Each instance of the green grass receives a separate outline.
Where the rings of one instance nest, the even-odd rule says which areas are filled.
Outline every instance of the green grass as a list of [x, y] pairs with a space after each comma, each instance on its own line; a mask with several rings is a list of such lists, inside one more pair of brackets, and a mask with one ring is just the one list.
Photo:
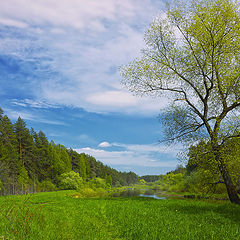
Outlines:
[[0, 239], [45, 239], [59, 240], [82, 239], [110, 240], [113, 239], [132, 240], [183, 239], [212, 239], [227, 240], [231, 239], [236, 240], [240, 239], [240, 207], [229, 203], [209, 203], [205, 201], [183, 200], [158, 200], [147, 198], [116, 198], [106, 199], [96, 198], [90, 199], [76, 198], [72, 197], [74, 192], [70, 191], [60, 191], [62, 192], [40, 193], [33, 195], [29, 199], [25, 196], [18, 196], [0, 197]]

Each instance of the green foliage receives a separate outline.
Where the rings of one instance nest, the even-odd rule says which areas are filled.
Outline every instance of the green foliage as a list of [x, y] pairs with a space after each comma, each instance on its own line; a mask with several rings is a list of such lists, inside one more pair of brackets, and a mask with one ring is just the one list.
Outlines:
[[146, 184], [146, 181], [144, 179], [140, 179], [139, 183], [140, 181], [140, 184]]
[[80, 197], [78, 196], [83, 197], [89, 198], [92, 197], [96, 197], [98, 196], [96, 191], [91, 188], [86, 188], [88, 187], [79, 189], [78, 194], [80, 194], [75, 196]]
[[20, 166], [20, 162], [18, 158], [17, 147], [17, 141], [16, 137], [14, 133], [14, 129], [13, 125], [10, 120], [7, 116], [2, 116], [3, 112], [0, 108], [0, 163], [0, 179], [3, 185], [4, 192], [5, 191], [10, 191], [11, 188], [13, 191], [10, 193], [15, 194], [13, 189], [17, 187], [18, 183], [18, 171]]
[[[123, 173], [111, 168], [96, 160], [95, 158], [84, 153], [78, 153], [59, 144], [55, 144], [53, 141], [49, 142], [46, 136], [42, 131], [36, 132], [32, 129], [28, 129], [24, 120], [19, 117], [15, 124], [12, 124], [9, 118], [4, 114], [0, 108], [0, 179], [1, 185], [0, 194], [21, 194], [25, 192], [48, 191], [52, 191], [56, 189], [56, 185], [60, 184], [63, 189], [76, 189], [85, 181], [89, 182], [88, 185], [94, 188], [109, 188], [113, 185], [129, 185], [138, 182], [138, 177], [134, 172], [127, 173]], [[79, 174], [78, 177], [75, 173]]]
[[141, 176], [140, 179], [142, 179], [146, 181], [147, 182], [154, 182], [162, 178], [162, 175], [144, 175], [146, 176]]
[[52, 142], [50, 146], [50, 157], [55, 160], [51, 163], [52, 167], [52, 170], [55, 177], [64, 173], [69, 172], [72, 170], [71, 159], [69, 155], [68, 154], [67, 150], [64, 146], [59, 144], [57, 145], [56, 145]]
[[27, 166], [31, 166], [31, 162], [33, 150], [33, 139], [31, 135], [30, 136], [30, 131], [27, 129], [26, 124], [23, 120], [19, 117], [17, 121], [14, 125], [14, 130], [17, 140], [18, 157], [21, 163], [22, 164], [26, 167]]
[[22, 189], [23, 194], [26, 190], [27, 185], [29, 182], [29, 178], [28, 173], [23, 165], [22, 167], [21, 165], [20, 171], [19, 169], [18, 182], [19, 184]]
[[180, 173], [175, 174], [171, 172], [163, 176], [162, 180], [158, 180], [156, 183], [160, 184], [159, 185], [158, 189], [160, 190], [172, 192], [184, 192], [185, 190], [184, 180], [183, 175], [184, 174]]
[[99, 177], [91, 179], [88, 183], [89, 186], [94, 189], [99, 188], [107, 188], [108, 186], [106, 180], [107, 179], [100, 178]]
[[[186, 178], [191, 180], [192, 176], [195, 180], [195, 188], [199, 189], [198, 191], [204, 192], [208, 192], [225, 193], [227, 189], [223, 185], [223, 177], [219, 173], [218, 165], [212, 151], [210, 143], [206, 143], [202, 141], [195, 146], [191, 146], [188, 154], [189, 158], [188, 163], [186, 167], [188, 176], [189, 174], [190, 176]], [[231, 177], [234, 184], [237, 185], [239, 184], [240, 176], [240, 161], [239, 154], [240, 139], [232, 139], [227, 141], [221, 151], [222, 159], [227, 167], [229, 174]]]
[[88, 178], [87, 177], [87, 170], [86, 163], [86, 159], [85, 155], [81, 154], [78, 161], [79, 172], [81, 177], [84, 179]]
[[0, 191], [3, 190], [3, 184], [1, 180], [0, 181]]
[[75, 190], [81, 188], [83, 185], [83, 181], [82, 177], [80, 177], [79, 173], [73, 172], [75, 171], [69, 171], [71, 172], [61, 174], [59, 178], [59, 187], [62, 189], [73, 189]]
[[46, 179], [44, 180], [40, 183], [39, 184], [39, 190], [42, 191], [49, 191], [47, 192], [52, 191], [56, 191], [57, 189], [57, 188], [52, 182], [50, 179]]
[[106, 180], [106, 184], [110, 189], [112, 186], [112, 179], [111, 175], [107, 175]]
[[108, 192], [107, 194], [106, 189], [98, 187], [99, 188], [93, 188], [95, 189], [88, 187], [84, 187], [79, 189], [77, 194], [74, 195], [75, 198], [93, 198], [106, 197], [108, 196]]

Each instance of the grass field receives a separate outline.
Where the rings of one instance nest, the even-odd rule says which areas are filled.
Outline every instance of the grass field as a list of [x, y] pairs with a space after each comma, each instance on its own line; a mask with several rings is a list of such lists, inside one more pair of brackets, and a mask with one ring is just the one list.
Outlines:
[[0, 239], [45, 239], [58, 240], [83, 239], [109, 240], [112, 239], [136, 240], [175, 239], [212, 239], [227, 240], [231, 239], [236, 240], [240, 239], [240, 207], [229, 203], [209, 203], [201, 201], [185, 200], [159, 200], [135, 197], [136, 198], [86, 199], [78, 198], [78, 196], [73, 197], [74, 192], [68, 191], [59, 191], [61, 192], [44, 193], [40, 193], [30, 196], [16, 196], [0, 197]]

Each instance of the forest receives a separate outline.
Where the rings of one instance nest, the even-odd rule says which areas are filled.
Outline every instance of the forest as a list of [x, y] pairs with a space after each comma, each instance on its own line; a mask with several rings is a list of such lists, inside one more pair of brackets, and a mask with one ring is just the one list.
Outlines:
[[95, 158], [84, 153], [78, 153], [72, 149], [69, 149], [62, 145], [49, 141], [46, 135], [41, 131], [37, 132], [32, 129], [28, 129], [24, 120], [19, 117], [15, 123], [12, 123], [8, 116], [0, 108], [0, 194], [4, 195], [30, 193], [42, 191], [51, 191], [61, 189], [76, 189], [80, 186], [86, 184], [93, 186], [101, 186], [105, 187], [129, 185], [138, 182], [138, 176], [132, 172], [120, 172], [96, 160]]

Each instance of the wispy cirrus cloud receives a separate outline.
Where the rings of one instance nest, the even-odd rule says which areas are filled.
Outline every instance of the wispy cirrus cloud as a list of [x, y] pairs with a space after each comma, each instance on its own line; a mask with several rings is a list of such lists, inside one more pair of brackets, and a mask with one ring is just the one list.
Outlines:
[[[23, 89], [19, 86], [18, 94], [22, 92], [26, 94], [26, 89], [30, 88], [30, 83], [33, 82], [35, 87], [30, 89], [33, 101], [44, 101], [62, 105], [81, 107], [88, 111], [101, 112], [148, 113], [158, 112], [164, 105], [158, 101], [150, 99], [140, 99], [131, 95], [123, 90], [119, 82], [120, 77], [117, 71], [118, 66], [124, 64], [138, 55], [140, 49], [143, 45], [143, 33], [153, 18], [163, 7], [162, 1], [142, 0], [106, 0], [102, 1], [94, 0], [88, 2], [84, 1], [64, 0], [60, 1], [52, 0], [38, 0], [26, 3], [26, 0], [13, 0], [10, 5], [7, 1], [2, 3], [0, 11], [1, 16], [0, 23], [2, 27], [0, 43], [0, 51], [11, 58], [15, 59], [18, 66], [24, 66], [25, 76], [18, 69], [11, 77], [20, 83], [28, 76], [24, 83], [26, 87]], [[22, 97], [29, 99], [29, 95]], [[28, 70], [26, 62], [30, 66]]]
[[29, 120], [35, 122], [43, 123], [53, 125], [63, 125], [67, 126], [68, 124], [62, 121], [55, 120], [49, 119], [47, 119], [43, 117], [38, 115], [38, 114], [28, 111], [29, 110], [22, 111], [18, 110], [20, 111], [5, 108], [4, 110], [6, 114], [10, 119], [17, 120], [18, 118], [19, 117], [25, 120]]
[[14, 119], [15, 120], [19, 118], [17, 117], [20, 117], [25, 120], [34, 120], [35, 118], [33, 114], [28, 112], [24, 112], [16, 111], [11, 109], [7, 109], [5, 108], [4, 110], [7, 115], [10, 119]]
[[60, 107], [56, 104], [52, 104], [45, 101], [38, 100], [26, 99], [21, 100], [15, 99], [13, 99], [12, 102], [13, 106], [14, 105], [25, 107], [40, 108], [42, 109], [47, 108], [58, 108]]
[[33, 25], [45, 25], [61, 27], [70, 27], [82, 30], [83, 29], [93, 29], [96, 31], [100, 30], [104, 30], [104, 26], [102, 23], [102, 19], [115, 20], [119, 15], [122, 17], [131, 17], [134, 13], [136, 7], [133, 5], [133, 1], [123, 0], [119, 0], [111, 1], [113, 0], [91, 1], [87, 2], [83, 0], [76, 1], [70, 0], [63, 0], [59, 1], [55, 0], [36, 0], [32, 2], [24, 0], [12, 0], [10, 5], [8, 2], [3, 2], [1, 5], [1, 15], [8, 17], [13, 17], [18, 20], [29, 22]]
[[25, 23], [21, 21], [8, 18], [6, 18], [0, 17], [0, 25], [8, 26], [13, 27], [20, 28], [24, 28], [28, 27], [28, 24]]

